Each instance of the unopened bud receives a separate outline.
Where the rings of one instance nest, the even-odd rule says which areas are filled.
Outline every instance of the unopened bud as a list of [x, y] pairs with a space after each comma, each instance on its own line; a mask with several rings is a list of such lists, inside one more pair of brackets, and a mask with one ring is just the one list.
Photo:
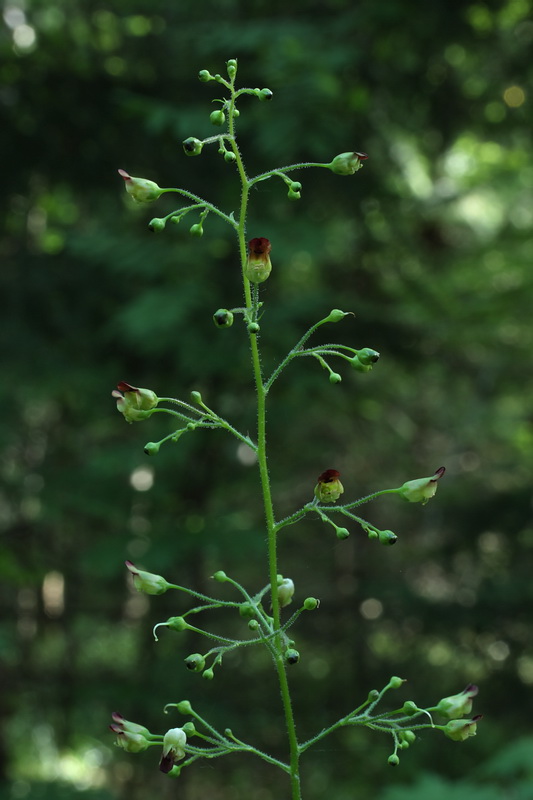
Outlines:
[[228, 163], [232, 163], [236, 161], [236, 156], [234, 152], [230, 151], [225, 151], [224, 156], [224, 160]]
[[260, 332], [260, 328], [259, 324], [255, 322], [252, 322], [248, 324], [247, 328], [248, 332], [252, 334], [256, 334]]
[[324, 320], [324, 322], [333, 322], [335, 323], [340, 321], [349, 314], [349, 312], [345, 312], [339, 309], [333, 309], [328, 316]]
[[357, 357], [360, 363], [365, 366], [371, 365], [375, 363], [379, 360], [380, 353], [370, 348], [364, 348], [357, 352]]
[[210, 115], [210, 120], [213, 125], [219, 126], [223, 126], [225, 122], [226, 118], [224, 112], [219, 109], [214, 111]]
[[398, 766], [400, 762], [400, 761], [399, 757], [395, 754], [393, 754], [388, 757], [388, 764], [391, 766]]
[[145, 454], [152, 456], [157, 454], [159, 451], [161, 444], [160, 442], [154, 443], [156, 442], [149, 442], [145, 445], [144, 450]]
[[303, 605], [305, 609], [306, 610], [311, 611], [316, 609], [319, 605], [319, 600], [313, 597], [309, 597], [304, 600], [304, 601]]
[[192, 711], [192, 707], [189, 701], [188, 700], [184, 700], [179, 702], [176, 707], [179, 713], [186, 715], [186, 714], [190, 714]]
[[202, 655], [198, 653], [194, 653], [185, 658], [185, 664], [188, 669], [194, 672], [200, 672], [204, 669], [205, 665], [205, 659]]
[[284, 656], [287, 664], [293, 665], [299, 662], [300, 656], [299, 652], [293, 648], [288, 648], [285, 652]]
[[389, 546], [395, 544], [398, 538], [394, 532], [390, 530], [379, 530], [378, 533], [379, 540], [382, 545]]
[[163, 191], [155, 182], [146, 179], [130, 176], [125, 170], [119, 169], [118, 172], [124, 180], [126, 190], [135, 202], [140, 203], [146, 203], [151, 202], [159, 198]]
[[338, 539], [343, 540], [347, 538], [350, 534], [349, 530], [347, 528], [341, 527], [336, 527], [336, 535]]
[[133, 582], [134, 586], [139, 592], [151, 595], [159, 595], [164, 593], [172, 586], [162, 576], [137, 569], [132, 562], [126, 561], [125, 563], [133, 578]]
[[473, 699], [478, 693], [478, 687], [470, 683], [462, 692], [452, 696], [446, 697], [440, 700], [436, 707], [437, 712], [448, 719], [457, 719], [471, 712], [473, 703]]
[[260, 101], [266, 101], [271, 100], [273, 96], [273, 92], [269, 89], [268, 88], [264, 88], [260, 90], [256, 90], [256, 93]]
[[201, 82], [207, 82], [214, 79], [214, 77], [210, 74], [208, 70], [204, 69], [199, 71], [198, 77]]
[[213, 579], [218, 582], [225, 582], [228, 580], [227, 576], [225, 572], [221, 570], [219, 570], [212, 575]]
[[214, 673], [213, 669], [209, 668], [209, 669], [204, 670], [202, 674], [202, 677], [207, 680], [212, 680], [214, 677]]
[[340, 481], [340, 472], [334, 469], [328, 469], [319, 475], [314, 491], [315, 497], [322, 503], [331, 503], [336, 501], [344, 491], [343, 485]]
[[213, 316], [213, 320], [215, 325], [220, 328], [225, 328], [233, 326], [234, 317], [233, 313], [227, 309], [221, 308], [216, 311]]
[[295, 588], [293, 581], [288, 578], [284, 578], [277, 588], [277, 592], [279, 603], [281, 608], [285, 607], [291, 603], [294, 594]]
[[194, 137], [190, 137], [183, 141], [182, 145], [185, 152], [188, 156], [196, 156], [201, 154], [204, 144], [202, 141]]
[[419, 709], [416, 704], [412, 701], [406, 701], [402, 707], [401, 712], [407, 716], [412, 716], [417, 713]]
[[405, 683], [405, 679], [403, 679], [397, 676], [393, 676], [390, 680], [388, 686], [393, 689], [398, 689]]
[[404, 499], [410, 502], [418, 502], [425, 504], [435, 495], [437, 488], [437, 481], [445, 474], [445, 467], [440, 467], [433, 476], [426, 478], [418, 479], [406, 482], [400, 488], [398, 492]]
[[256, 613], [254, 608], [252, 604], [246, 602], [240, 604], [239, 609], [239, 613], [241, 617], [246, 618], [250, 618], [255, 617]]
[[203, 228], [201, 223], [195, 223], [197, 224], [193, 224], [189, 230], [189, 232], [192, 236], [199, 237], [203, 236]]
[[335, 174], [342, 175], [352, 175], [364, 166], [362, 162], [368, 158], [367, 154], [360, 152], [346, 152], [336, 156], [328, 166]]
[[186, 733], [187, 737], [194, 736], [196, 733], [196, 728], [193, 722], [191, 721], [190, 721], [185, 723], [182, 727], [183, 731]]
[[262, 283], [269, 277], [272, 267], [270, 259], [271, 245], [270, 241], [266, 238], [262, 237], [258, 237], [249, 241], [248, 246], [248, 256], [244, 271], [245, 276], [253, 283]]
[[365, 373], [370, 371], [372, 368], [372, 364], [362, 364], [357, 355], [350, 359], [349, 360], [350, 365], [351, 363], [352, 368], [359, 372]]
[[248, 622], [248, 626], [250, 630], [255, 631], [259, 629], [259, 622], [255, 619], [253, 619]]
[[155, 233], [159, 232], [164, 230], [166, 224], [166, 220], [162, 218], [154, 218], [149, 222], [148, 226], [151, 231]]
[[165, 625], [171, 629], [180, 632], [186, 630], [190, 627], [184, 618], [180, 616], [175, 616], [168, 619]]
[[333, 372], [332, 371], [329, 375], [329, 382], [333, 384], [336, 384], [341, 382], [342, 381], [342, 377], [339, 373]]
[[235, 77], [237, 70], [237, 60], [235, 59], [231, 59], [226, 62], [226, 63], [228, 75], [231, 80]]

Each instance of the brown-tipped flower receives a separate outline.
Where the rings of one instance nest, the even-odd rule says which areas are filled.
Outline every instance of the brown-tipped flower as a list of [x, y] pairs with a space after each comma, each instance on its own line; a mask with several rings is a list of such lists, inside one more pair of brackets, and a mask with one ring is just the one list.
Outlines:
[[450, 719], [458, 719], [471, 712], [473, 703], [473, 699], [478, 693], [478, 687], [470, 683], [462, 692], [455, 695], [446, 697], [440, 700], [436, 707], [436, 709], [441, 715]]
[[146, 203], [151, 202], [159, 198], [163, 191], [155, 182], [146, 179], [130, 176], [125, 170], [119, 169], [118, 172], [124, 180], [126, 190], [135, 202], [140, 203]]
[[140, 570], [130, 561], [125, 561], [126, 566], [132, 576], [135, 589], [140, 592], [151, 595], [159, 595], [167, 591], [171, 586], [162, 576], [152, 573]]
[[249, 281], [256, 284], [264, 282], [270, 275], [272, 268], [270, 259], [271, 243], [267, 238], [259, 237], [249, 241], [248, 246], [248, 257], [244, 272]]
[[335, 502], [344, 491], [343, 485], [340, 481], [340, 472], [334, 469], [328, 469], [319, 476], [314, 491], [315, 497], [322, 503], [328, 503]]
[[115, 723], [108, 726], [116, 735], [116, 744], [127, 752], [134, 753], [142, 752], [148, 748], [150, 743], [146, 737], [143, 734], [131, 732], [123, 729], [121, 725]]
[[417, 479], [409, 481], [403, 484], [398, 491], [403, 498], [410, 502], [420, 502], [425, 505], [435, 494], [437, 489], [437, 481], [445, 474], [445, 467], [441, 467], [436, 470], [435, 474], [427, 478]]
[[358, 171], [364, 165], [361, 163], [369, 157], [366, 153], [354, 151], [356, 152], [347, 152], [337, 155], [328, 166], [335, 174], [344, 175], [351, 175]]
[[187, 737], [183, 728], [173, 728], [166, 732], [163, 742], [163, 751], [159, 766], [160, 770], [166, 774], [171, 771], [178, 761], [185, 757], [185, 748]]
[[452, 719], [442, 728], [446, 736], [454, 741], [463, 741], [471, 737], [476, 735], [477, 723], [482, 719], [482, 715], [478, 715], [469, 720]]
[[122, 381], [117, 384], [117, 389], [112, 391], [112, 396], [117, 399], [117, 409], [125, 418], [127, 422], [141, 421], [148, 416], [145, 412], [151, 410], [157, 406], [158, 402], [157, 395], [151, 390], [142, 388], [134, 387]]

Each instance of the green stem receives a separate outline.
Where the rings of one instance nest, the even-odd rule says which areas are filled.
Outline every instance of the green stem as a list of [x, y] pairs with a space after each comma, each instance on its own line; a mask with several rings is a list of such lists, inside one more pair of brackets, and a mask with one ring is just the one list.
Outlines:
[[[277, 590], [277, 544], [276, 529], [267, 460], [266, 435], [266, 391], [263, 382], [257, 335], [250, 332], [249, 337], [251, 353], [252, 369], [255, 383], [257, 400], [257, 456], [267, 531], [268, 545], [269, 580], [271, 589], [272, 611], [275, 632], [280, 630], [280, 608]], [[281, 633], [274, 638], [275, 646], [273, 658], [277, 673], [289, 740], [290, 752], [290, 773], [292, 800], [301, 800], [299, 769], [299, 753], [297, 736], [288, 683], [283, 656]], [[240, 152], [234, 137], [234, 113], [235, 94], [233, 88], [229, 112], [229, 133], [231, 137], [231, 146], [236, 158], [236, 165], [240, 176], [242, 188], [240, 213], [238, 227], [238, 235], [242, 272], [244, 295], [244, 304], [247, 309], [253, 307], [251, 285], [245, 274], [247, 260], [246, 239], [246, 224], [250, 187], [254, 184], [247, 177]]]

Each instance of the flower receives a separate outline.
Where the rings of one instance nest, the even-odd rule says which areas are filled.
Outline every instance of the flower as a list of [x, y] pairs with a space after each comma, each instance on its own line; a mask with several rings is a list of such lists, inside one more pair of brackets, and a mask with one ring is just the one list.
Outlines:
[[166, 773], [170, 772], [177, 762], [185, 757], [185, 752], [184, 748], [186, 743], [187, 737], [185, 731], [181, 728], [174, 728], [167, 731], [164, 736], [162, 757], [161, 758], [159, 767], [162, 772]]
[[328, 166], [335, 174], [344, 175], [352, 175], [363, 167], [362, 161], [368, 159], [368, 155], [366, 153], [358, 152], [345, 152], [336, 156]]
[[123, 730], [120, 724], [112, 724], [108, 727], [117, 735], [116, 744], [127, 752], [134, 753], [142, 752], [148, 748], [150, 743], [146, 737], [141, 733], [131, 732], [127, 730]]
[[435, 471], [434, 475], [427, 478], [412, 480], [405, 483], [398, 489], [398, 493], [405, 499], [410, 502], [420, 502], [424, 504], [435, 495], [437, 488], [437, 481], [445, 474], [445, 467], [441, 467]]
[[340, 472], [334, 469], [328, 469], [319, 476], [314, 491], [315, 497], [322, 503], [328, 503], [335, 502], [344, 491], [343, 485], [340, 481]]
[[117, 399], [117, 410], [122, 413], [127, 422], [141, 421], [149, 416], [146, 412], [151, 410], [156, 407], [159, 401], [156, 394], [151, 390], [132, 386], [122, 381], [117, 384], [117, 389], [112, 391], [112, 396]]
[[151, 736], [150, 731], [145, 727], [125, 719], [119, 712], [113, 712], [112, 715], [113, 722], [115, 727], [120, 728], [121, 731], [138, 734], [149, 737]]
[[133, 577], [133, 583], [137, 591], [151, 595], [159, 595], [165, 593], [171, 586], [162, 576], [137, 569], [131, 561], [125, 561], [127, 568]]
[[270, 259], [271, 243], [267, 238], [259, 237], [249, 241], [248, 246], [248, 256], [244, 271], [246, 277], [253, 283], [262, 283], [269, 277], [272, 267]]
[[478, 715], [469, 720], [451, 719], [442, 729], [447, 737], [455, 741], [463, 741], [468, 738], [476, 735], [477, 722], [482, 719], [482, 715]]
[[146, 179], [133, 177], [128, 174], [125, 170], [119, 169], [118, 172], [124, 180], [126, 190], [135, 202], [140, 203], [144, 203], [151, 202], [159, 198], [163, 191], [155, 182]]
[[294, 594], [295, 588], [294, 584], [292, 580], [288, 578], [283, 578], [279, 584], [278, 582], [277, 590], [277, 594], [279, 602], [280, 607], [282, 608], [288, 605], [292, 602], [292, 598]]
[[436, 707], [437, 712], [451, 720], [457, 719], [471, 712], [473, 703], [473, 699], [478, 693], [478, 687], [470, 683], [462, 692], [455, 695], [446, 697], [440, 700]]

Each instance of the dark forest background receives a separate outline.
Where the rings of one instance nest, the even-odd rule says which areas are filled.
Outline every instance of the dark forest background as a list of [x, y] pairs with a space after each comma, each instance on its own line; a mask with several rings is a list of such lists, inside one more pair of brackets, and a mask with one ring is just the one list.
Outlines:
[[[250, 755], [194, 765], [176, 783], [160, 775], [154, 750], [134, 757], [117, 749], [107, 728], [113, 709], [160, 732], [183, 719], [161, 715], [164, 703], [188, 698], [217, 724], [277, 754], [285, 752], [281, 712], [268, 660], [251, 650], [227, 659], [212, 683], [186, 671], [182, 658], [204, 646], [193, 636], [165, 631], [155, 645], [151, 626], [187, 608], [187, 600], [172, 593], [150, 599], [132, 592], [123, 563], [126, 558], [173, 581], [211, 592], [210, 574], [222, 568], [253, 589], [265, 584], [262, 520], [256, 471], [243, 462], [230, 436], [199, 431], [148, 460], [142, 447], [171, 431], [165, 415], [129, 427], [116, 412], [110, 392], [119, 380], [185, 399], [194, 388], [241, 429], [254, 431], [254, 399], [242, 326], [217, 332], [210, 317], [217, 307], [241, 304], [237, 255], [231, 232], [210, 216], [202, 240], [188, 236], [188, 223], [154, 236], [146, 223], [177, 205], [169, 195], [147, 208], [133, 207], [116, 170], [191, 189], [230, 212], [239, 201], [235, 171], [211, 148], [193, 160], [183, 155], [181, 140], [212, 135], [209, 116], [218, 86], [197, 82], [199, 69], [222, 72], [227, 58], [238, 58], [240, 84], [273, 90], [272, 103], [243, 98], [239, 123], [241, 146], [251, 174], [300, 160], [325, 161], [351, 148], [370, 153], [363, 170], [350, 179], [322, 170], [302, 172], [302, 200], [290, 204], [281, 181], [259, 184], [252, 198], [249, 232], [272, 240], [273, 274], [261, 293], [266, 306], [261, 339], [265, 368], [273, 366], [308, 327], [336, 306], [356, 313], [317, 337], [381, 351], [381, 361], [367, 376], [341, 368], [343, 383], [334, 387], [311, 359], [298, 359], [274, 386], [269, 413], [271, 474], [279, 517], [309, 500], [318, 473], [331, 466], [340, 470], [349, 499], [448, 467], [435, 498], [424, 508], [386, 497], [367, 509], [370, 521], [399, 535], [395, 548], [380, 547], [356, 530], [342, 543], [316, 519], [285, 530], [280, 545], [282, 572], [294, 578], [298, 597], [319, 596], [320, 610], [304, 617], [295, 632], [302, 662], [290, 672], [301, 737], [311, 736], [397, 674], [409, 680], [398, 695], [427, 706], [473, 682], [481, 686], [474, 710], [485, 715], [476, 737], [461, 745], [427, 730], [391, 770], [389, 738], [366, 730], [335, 733], [303, 764], [306, 799], [533, 798], [533, 685], [532, 372], [533, 330], [531, 100], [533, 25], [530, 0], [407, 2], [403, 0], [171, 1], [4, 0], [0, 37], [1, 257], [0, 506], [1, 690], [0, 795], [7, 800], [143, 800], [148, 797], [269, 800], [287, 795], [286, 781]], [[243, 622], [230, 617], [219, 624], [238, 633]]]

